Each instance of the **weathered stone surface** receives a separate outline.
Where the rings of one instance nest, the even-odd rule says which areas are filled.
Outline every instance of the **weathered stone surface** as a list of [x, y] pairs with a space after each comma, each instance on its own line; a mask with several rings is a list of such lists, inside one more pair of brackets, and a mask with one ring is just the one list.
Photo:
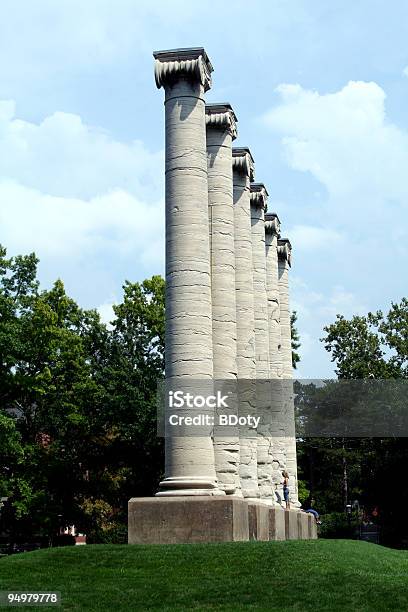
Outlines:
[[278, 275], [278, 264], [277, 243], [280, 231], [280, 221], [276, 213], [267, 213], [265, 217], [266, 278], [268, 309], [269, 351], [270, 377], [271, 382], [271, 396], [270, 400], [271, 418], [270, 434], [271, 438], [273, 462], [272, 467], [272, 485], [283, 501], [282, 472], [286, 467], [286, 447], [285, 428], [283, 387], [281, 383], [283, 372], [281, 349], [280, 306]]
[[270, 389], [268, 382], [270, 376], [269, 355], [268, 303], [267, 299], [266, 276], [265, 225], [264, 215], [266, 210], [268, 193], [263, 183], [252, 183], [251, 188], [251, 224], [252, 246], [254, 302], [255, 344], [257, 385], [256, 406], [257, 412], [261, 419], [257, 431], [257, 449], [258, 483], [260, 498], [272, 502], [273, 489], [272, 484], [272, 463], [273, 459], [272, 448], [272, 439], [270, 435], [271, 418]]
[[318, 537], [317, 530], [317, 526], [315, 518], [310, 514], [308, 514], [308, 538], [311, 539], [317, 539]]
[[280, 221], [278, 217], [275, 213], [267, 213], [265, 216], [265, 238], [266, 260], [266, 280], [268, 311], [269, 351], [269, 358], [270, 374], [271, 378], [276, 379], [282, 378], [283, 371], [281, 349], [280, 314], [280, 305], [278, 275], [278, 261], [277, 246], [280, 229]]
[[248, 541], [248, 504], [242, 499], [231, 496], [211, 497], [203, 497], [172, 497], [134, 498], [129, 501], [128, 510], [128, 544], [168, 544], [175, 543], [208, 542]]
[[193, 48], [185, 48], [157, 51], [153, 53], [155, 60], [155, 68], [154, 68], [156, 84], [158, 88], [169, 86], [177, 82], [181, 79], [185, 79], [194, 82], [199, 82], [205, 92], [211, 88], [211, 74], [213, 67], [203, 47], [195, 47]]
[[[206, 104], [206, 128], [209, 214], [211, 278], [214, 380], [237, 380], [237, 341], [236, 318], [234, 226], [232, 152], [232, 141], [236, 136], [236, 118], [231, 106], [227, 104]], [[214, 443], [215, 465], [219, 488], [229, 494], [242, 495], [239, 474], [239, 446], [238, 428], [235, 434], [231, 427], [226, 438], [214, 433]], [[229, 399], [229, 406], [232, 412], [236, 414], [238, 400], [235, 392]]]
[[[165, 159], [166, 181], [166, 361], [166, 380], [175, 382], [189, 378], [211, 379], [213, 374], [212, 325], [207, 166], [204, 91], [210, 88], [212, 66], [203, 48], [154, 52], [156, 85], [165, 89], [165, 115], [166, 145]], [[159, 495], [213, 495], [218, 493], [214, 463], [214, 453], [211, 437], [166, 437], [166, 461], [165, 478], [160, 485]]]
[[256, 379], [269, 379], [270, 374], [269, 361], [269, 339], [268, 316], [268, 306], [266, 282], [265, 226], [265, 219], [264, 217], [267, 206], [267, 198], [268, 194], [265, 186], [261, 183], [253, 183], [250, 188], [251, 196], [251, 225], [252, 247], [253, 275], [254, 307], [255, 339], [256, 365]]
[[286, 536], [285, 517], [285, 510], [277, 506], [273, 506], [269, 508], [269, 540], [285, 540]]
[[248, 501], [249, 532], [249, 540], [269, 541], [270, 521], [269, 514], [271, 508], [266, 504], [254, 501]]
[[298, 511], [295, 509], [290, 509], [288, 510], [284, 510], [285, 520], [285, 539], [287, 540], [298, 539], [299, 535], [298, 524]]
[[297, 515], [298, 525], [298, 539], [308, 539], [309, 537], [309, 516], [311, 516], [306, 513], [301, 511], [298, 511]]
[[286, 428], [286, 469], [289, 474], [289, 481], [290, 501], [295, 507], [300, 507], [298, 496], [297, 467], [296, 442], [294, 426], [294, 415], [293, 386], [290, 381], [293, 377], [291, 337], [291, 326], [290, 322], [291, 314], [289, 300], [288, 271], [291, 264], [291, 246], [289, 240], [285, 239], [278, 239], [278, 269], [280, 309], [281, 349], [283, 371], [283, 378], [287, 380], [284, 385], [284, 411], [286, 419], [285, 430]]
[[[233, 181], [235, 249], [237, 336], [237, 366], [239, 379], [254, 380], [256, 375], [255, 352], [254, 306], [251, 223], [250, 200], [250, 181], [253, 180], [254, 164], [250, 151], [246, 148], [233, 148]], [[257, 444], [256, 435], [250, 436], [240, 435], [240, 475], [242, 491], [245, 498], [253, 499], [259, 498], [257, 471]], [[245, 389], [245, 393], [240, 393], [239, 399], [239, 414], [254, 414], [255, 406], [255, 388], [248, 384]]]

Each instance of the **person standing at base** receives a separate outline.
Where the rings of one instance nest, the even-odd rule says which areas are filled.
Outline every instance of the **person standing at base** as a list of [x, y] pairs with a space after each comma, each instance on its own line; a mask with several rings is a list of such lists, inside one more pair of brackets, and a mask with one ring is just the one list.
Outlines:
[[286, 505], [286, 509], [290, 509], [289, 492], [289, 475], [287, 471], [283, 471], [282, 473], [283, 479], [283, 492], [284, 500]]

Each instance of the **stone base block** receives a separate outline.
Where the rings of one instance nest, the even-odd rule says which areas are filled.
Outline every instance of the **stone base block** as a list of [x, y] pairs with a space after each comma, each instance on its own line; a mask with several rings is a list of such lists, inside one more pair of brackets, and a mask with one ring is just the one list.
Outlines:
[[297, 519], [298, 512], [297, 510], [289, 509], [284, 510], [285, 516], [285, 536], [286, 540], [298, 539], [299, 535], [298, 526], [298, 517]]
[[249, 540], [248, 517], [248, 504], [244, 499], [225, 496], [199, 496], [195, 497], [165, 497], [133, 498], [128, 501], [128, 544], [160, 544], [200, 542], [212, 542], [245, 541]]
[[316, 539], [318, 538], [317, 531], [317, 526], [315, 518], [310, 514], [308, 514], [308, 538], [311, 539]]
[[268, 541], [269, 539], [269, 513], [270, 507], [263, 503], [248, 501], [248, 513], [249, 535], [249, 540]]
[[286, 536], [285, 523], [285, 510], [282, 508], [277, 506], [273, 506], [269, 508], [269, 540], [285, 540]]
[[309, 539], [309, 516], [311, 516], [306, 513], [301, 511], [298, 511], [297, 515], [298, 525], [298, 539]]

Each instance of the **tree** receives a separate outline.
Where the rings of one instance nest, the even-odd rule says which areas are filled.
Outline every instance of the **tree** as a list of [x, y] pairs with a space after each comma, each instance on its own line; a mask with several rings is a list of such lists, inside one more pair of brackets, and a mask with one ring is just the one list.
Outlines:
[[291, 335], [292, 357], [292, 366], [295, 370], [297, 367], [297, 365], [300, 361], [300, 356], [298, 350], [301, 346], [299, 333], [296, 326], [297, 319], [297, 315], [296, 311], [292, 311], [290, 322], [291, 326]]
[[[407, 535], [403, 508], [408, 504], [408, 491], [400, 482], [400, 475], [408, 469], [408, 446], [406, 438], [390, 437], [363, 438], [343, 437], [304, 437], [299, 440], [299, 472], [306, 481], [322, 512], [343, 511], [345, 502], [357, 499], [368, 509], [378, 507], [385, 543], [400, 546]], [[387, 398], [387, 389], [395, 387], [408, 377], [408, 300], [404, 297], [400, 303], [392, 303], [388, 312], [369, 313], [365, 316], [355, 316], [348, 320], [339, 314], [334, 323], [324, 328], [325, 336], [322, 340], [336, 365], [336, 373], [341, 382], [332, 381], [320, 388], [305, 387], [297, 389], [303, 419], [329, 419], [331, 406], [335, 405], [336, 399], [341, 396], [345, 408], [358, 406], [360, 398], [367, 404], [372, 388], [377, 393], [384, 387], [384, 397]], [[349, 401], [345, 400], [344, 385], [340, 394], [338, 385], [347, 379], [356, 382], [355, 386], [350, 386]], [[385, 400], [378, 408], [386, 409], [387, 404]], [[400, 393], [395, 400], [396, 404], [403, 398]], [[388, 385], [380, 383], [385, 379], [391, 380]], [[400, 405], [406, 410], [404, 400]], [[371, 419], [377, 418], [373, 412]], [[393, 404], [390, 408], [399, 408]], [[372, 386], [366, 383], [373, 381]]]
[[124, 283], [124, 301], [115, 308], [116, 317], [110, 329], [102, 323], [96, 310], [82, 310], [67, 294], [59, 279], [49, 291], [40, 291], [36, 275], [38, 261], [34, 254], [7, 259], [5, 248], [0, 248], [0, 488], [9, 499], [9, 527], [16, 533], [35, 533], [53, 536], [61, 525], [74, 524], [97, 537], [124, 518], [127, 499], [134, 494], [152, 494], [161, 474], [163, 445], [156, 435], [156, 408], [155, 401], [157, 380], [163, 376], [164, 345], [164, 281], [158, 276], [140, 283]]
[[336, 363], [336, 374], [341, 378], [406, 378], [408, 374], [408, 299], [403, 298], [400, 304], [392, 303], [390, 311], [385, 315], [380, 311], [363, 316], [355, 316], [348, 320], [338, 314], [335, 323], [324, 328], [326, 335], [322, 340], [326, 349], [332, 356], [332, 361]]

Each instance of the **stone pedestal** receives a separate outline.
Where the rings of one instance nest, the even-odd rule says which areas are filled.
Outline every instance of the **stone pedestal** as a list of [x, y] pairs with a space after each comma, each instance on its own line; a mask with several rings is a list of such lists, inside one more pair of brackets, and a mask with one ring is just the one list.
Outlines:
[[309, 515], [307, 513], [299, 511], [297, 514], [298, 526], [298, 539], [302, 539], [301, 540], [310, 538], [309, 537]]
[[254, 501], [248, 501], [248, 508], [249, 532], [249, 540], [266, 541], [270, 540], [270, 507], [265, 504]]
[[285, 514], [286, 511], [282, 508], [277, 506], [273, 506], [269, 508], [269, 540], [286, 540]]
[[285, 540], [294, 540], [298, 539], [298, 520], [297, 516], [299, 511], [290, 509], [288, 510], [284, 510], [285, 516]]
[[249, 537], [248, 524], [248, 505], [243, 499], [225, 496], [216, 497], [199, 496], [195, 497], [166, 497], [132, 498], [128, 504], [128, 544], [165, 544], [178, 543], [247, 541]]
[[310, 514], [308, 514], [308, 539], [317, 539], [318, 537], [317, 530], [317, 526], [315, 518]]

